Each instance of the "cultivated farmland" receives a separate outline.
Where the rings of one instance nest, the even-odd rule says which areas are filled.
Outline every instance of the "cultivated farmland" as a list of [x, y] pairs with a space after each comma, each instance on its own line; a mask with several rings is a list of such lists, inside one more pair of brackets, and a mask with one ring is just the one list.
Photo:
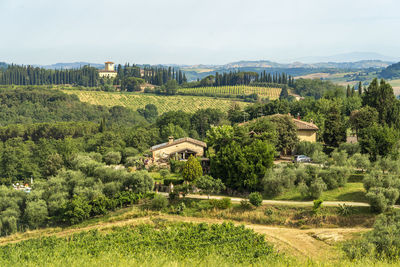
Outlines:
[[179, 94], [189, 95], [210, 96], [220, 96], [227, 95], [225, 96], [244, 95], [256, 94], [262, 98], [268, 98], [272, 100], [278, 99], [281, 92], [281, 88], [258, 87], [242, 85], [237, 86], [226, 86], [210, 87], [182, 88], [177, 90]]
[[164, 96], [138, 93], [116, 92], [89, 91], [73, 90], [64, 90], [62, 91], [68, 94], [75, 94], [82, 102], [86, 102], [91, 104], [109, 106], [107, 107], [116, 106], [122, 106], [133, 109], [143, 108], [148, 104], [153, 104], [157, 106], [159, 113], [163, 113], [169, 111], [176, 111], [181, 110], [187, 112], [194, 112], [199, 109], [214, 108], [226, 111], [235, 103], [244, 108], [248, 103], [227, 99], [193, 96]]

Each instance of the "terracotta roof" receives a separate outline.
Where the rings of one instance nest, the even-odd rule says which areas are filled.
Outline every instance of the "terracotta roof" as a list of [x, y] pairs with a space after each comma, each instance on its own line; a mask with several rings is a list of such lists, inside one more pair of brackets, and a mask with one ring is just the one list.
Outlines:
[[106, 64], [114, 64], [114, 62], [108, 61], [106, 62], [104, 63]]
[[152, 147], [151, 147], [150, 151], [154, 151], [162, 149], [168, 147], [176, 145], [181, 143], [188, 142], [204, 147], [204, 149], [208, 145], [204, 142], [188, 137], [184, 137], [184, 138], [177, 139], [170, 143], [168, 142], [156, 145]]
[[313, 123], [309, 122], [307, 122], [297, 119], [293, 118], [293, 121], [296, 126], [299, 130], [314, 130], [316, 131], [320, 129]]

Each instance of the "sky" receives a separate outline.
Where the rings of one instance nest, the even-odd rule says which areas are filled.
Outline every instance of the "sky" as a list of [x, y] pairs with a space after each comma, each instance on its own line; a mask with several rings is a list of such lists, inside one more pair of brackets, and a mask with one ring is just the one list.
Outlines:
[[2, 23], [0, 30], [0, 62], [23, 64], [51, 64], [59, 62], [76, 62], [81, 61], [99, 63], [109, 60], [120, 63], [155, 64], [221, 64], [242, 60], [269, 60], [283, 62], [290, 62], [304, 57], [326, 56], [357, 51], [378, 53], [389, 56], [400, 58], [400, 1], [395, 0], [226, 0], [69, 0], [0, 0], [0, 19]]

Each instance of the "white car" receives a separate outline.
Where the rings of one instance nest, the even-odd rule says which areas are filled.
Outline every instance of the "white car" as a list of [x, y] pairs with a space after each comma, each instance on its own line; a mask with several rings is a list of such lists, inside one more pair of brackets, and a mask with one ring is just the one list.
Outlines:
[[298, 155], [294, 157], [293, 163], [304, 162], [311, 162], [311, 158], [307, 156], [303, 155]]

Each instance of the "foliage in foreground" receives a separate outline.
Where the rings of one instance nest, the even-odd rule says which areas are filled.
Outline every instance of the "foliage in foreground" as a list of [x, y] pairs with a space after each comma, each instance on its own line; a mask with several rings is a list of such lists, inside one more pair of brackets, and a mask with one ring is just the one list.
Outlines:
[[398, 262], [400, 258], [400, 213], [397, 212], [385, 215], [380, 215], [375, 222], [373, 230], [365, 235], [362, 239], [349, 242], [344, 245], [343, 249], [348, 258], [352, 260], [357, 260], [365, 258], [369, 258], [388, 261], [391, 262]]
[[222, 256], [226, 264], [253, 263], [268, 263], [286, 261], [282, 256], [278, 256], [271, 245], [266, 242], [263, 236], [255, 233], [252, 229], [247, 229], [243, 226], [235, 226], [231, 223], [225, 223], [221, 225], [193, 224], [189, 223], [167, 224], [159, 222], [156, 227], [149, 225], [142, 225], [131, 227], [118, 227], [105, 234], [98, 231], [83, 232], [66, 238], [46, 237], [24, 241], [17, 244], [10, 244], [0, 248], [0, 265], [35, 265], [39, 266], [62, 263], [61, 265], [73, 264], [85, 258], [88, 262], [94, 259], [114, 258], [119, 259], [123, 258], [144, 262], [156, 258], [165, 260], [169, 262], [176, 261], [183, 261], [188, 259], [199, 260], [212, 256]]

